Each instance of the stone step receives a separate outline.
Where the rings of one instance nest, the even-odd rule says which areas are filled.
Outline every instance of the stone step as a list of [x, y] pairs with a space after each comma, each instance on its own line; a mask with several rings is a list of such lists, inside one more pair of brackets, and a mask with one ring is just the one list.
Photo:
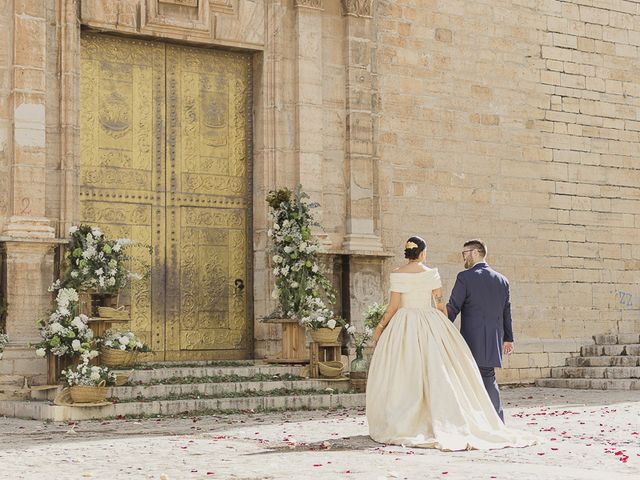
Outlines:
[[546, 379], [540, 379], [536, 381], [536, 386], [542, 387], [553, 388], [578, 389], [613, 390], [640, 390], [640, 380], [636, 379], [595, 379], [573, 378], [548, 378]]
[[624, 344], [636, 344], [640, 343], [640, 334], [636, 333], [631, 334], [622, 334], [612, 335], [608, 334], [602, 335], [595, 335], [593, 338], [597, 345]]
[[266, 392], [283, 389], [294, 390], [321, 390], [330, 389], [335, 392], [349, 390], [349, 380], [339, 381], [316, 379], [307, 380], [261, 381], [246, 381], [236, 382], [169, 384], [110, 387], [107, 398], [115, 398], [121, 402], [139, 399], [153, 399], [166, 397], [187, 396], [223, 396], [227, 394], [241, 394], [245, 392]]
[[582, 346], [580, 353], [582, 357], [595, 356], [640, 356], [640, 344], [617, 344], [595, 345]]
[[640, 378], [640, 367], [636, 366], [628, 367], [609, 366], [605, 367], [559, 367], [551, 369], [551, 378], [584, 378], [625, 379]]
[[225, 398], [177, 400], [159, 400], [148, 402], [136, 402], [116, 403], [100, 407], [78, 407], [56, 406], [48, 402], [30, 401], [0, 401], [0, 414], [13, 417], [55, 421], [75, 421], [91, 419], [103, 419], [129, 416], [134, 417], [184, 415], [218, 414], [242, 411], [281, 410], [295, 410], [352, 407], [363, 407], [365, 403], [365, 393], [340, 393], [338, 394], [320, 394]]
[[614, 366], [627, 367], [640, 366], [640, 356], [594, 356], [592, 357], [589, 356], [585, 357], [570, 357], [566, 359], [566, 365], [570, 367], [599, 367]]
[[142, 369], [136, 368], [129, 370], [116, 370], [116, 373], [129, 374], [129, 383], [134, 384], [144, 384], [163, 381], [168, 379], [194, 377], [211, 377], [235, 375], [242, 377], [250, 377], [258, 375], [301, 375], [303, 366], [277, 365], [254, 365], [227, 367], [211, 366], [181, 366], [177, 364], [174, 366], [164, 366], [159, 368], [149, 369]]

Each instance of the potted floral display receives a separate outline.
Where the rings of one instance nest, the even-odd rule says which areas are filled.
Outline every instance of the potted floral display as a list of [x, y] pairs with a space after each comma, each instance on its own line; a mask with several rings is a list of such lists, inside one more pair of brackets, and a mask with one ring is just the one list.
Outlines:
[[270, 216], [273, 223], [267, 234], [272, 240], [270, 252], [275, 280], [275, 287], [271, 296], [278, 301], [276, 311], [270, 316], [296, 319], [300, 325], [309, 330], [312, 336], [319, 336], [324, 339], [314, 341], [335, 341], [340, 333], [341, 328], [344, 323], [341, 319], [335, 317], [329, 306], [335, 303], [335, 290], [320, 267], [318, 255], [320, 248], [318, 240], [311, 233], [311, 227], [318, 225], [311, 212], [318, 204], [309, 202], [307, 194], [298, 186], [294, 193], [285, 188], [270, 192], [266, 200], [271, 208]]
[[149, 352], [148, 347], [132, 332], [126, 332], [124, 333], [107, 331], [99, 340], [101, 363], [109, 367], [121, 366], [122, 367], [134, 364], [139, 352]]
[[77, 313], [78, 292], [71, 288], [60, 288], [57, 293], [55, 308], [46, 319], [40, 322], [40, 333], [42, 341], [35, 345], [37, 356], [42, 357], [49, 353], [56, 357], [73, 357], [78, 358], [85, 356], [89, 359], [95, 358], [99, 353], [93, 348], [93, 333], [88, 324], [88, 316]]
[[97, 403], [105, 401], [107, 393], [107, 386], [114, 385], [116, 378], [116, 374], [105, 367], [90, 365], [87, 357], [85, 357], [82, 362], [74, 368], [67, 369], [62, 372], [63, 382], [69, 389], [70, 395], [74, 403]]

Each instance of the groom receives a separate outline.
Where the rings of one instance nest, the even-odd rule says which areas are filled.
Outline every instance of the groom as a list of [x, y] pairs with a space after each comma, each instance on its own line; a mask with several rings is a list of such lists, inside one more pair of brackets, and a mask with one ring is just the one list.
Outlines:
[[510, 354], [513, 349], [513, 339], [509, 285], [507, 278], [490, 268], [485, 260], [487, 249], [485, 243], [477, 238], [464, 243], [462, 255], [466, 270], [459, 273], [447, 305], [448, 317], [453, 322], [461, 311], [461, 333], [468, 345], [477, 363], [486, 389], [499, 417], [504, 421], [503, 411], [495, 375], [495, 367], [502, 367], [502, 353]]

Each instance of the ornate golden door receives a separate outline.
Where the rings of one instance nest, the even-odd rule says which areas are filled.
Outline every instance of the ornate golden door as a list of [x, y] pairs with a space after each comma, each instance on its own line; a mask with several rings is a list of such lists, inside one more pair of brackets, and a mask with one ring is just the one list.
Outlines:
[[155, 359], [178, 360], [250, 358], [252, 351], [250, 236], [250, 174], [249, 167], [250, 123], [250, 57], [246, 54], [188, 47], [86, 33], [81, 42], [80, 204], [82, 221], [100, 226], [109, 236], [130, 238], [139, 243], [130, 248], [132, 271], [149, 275], [132, 283], [122, 297], [130, 300], [132, 317], [130, 328], [151, 344]]

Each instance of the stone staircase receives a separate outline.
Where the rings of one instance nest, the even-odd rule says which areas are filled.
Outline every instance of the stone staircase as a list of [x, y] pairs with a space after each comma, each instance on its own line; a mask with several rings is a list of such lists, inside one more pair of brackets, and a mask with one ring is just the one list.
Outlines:
[[542, 387], [581, 389], [619, 390], [640, 390], [640, 334], [620, 334], [618, 335], [602, 335], [594, 336], [595, 344], [581, 347], [579, 356], [567, 358], [565, 367], [551, 368], [551, 378], [537, 380], [536, 385]]
[[365, 394], [350, 393], [348, 380], [310, 379], [304, 377], [303, 367], [288, 365], [271, 365], [248, 361], [244, 362], [216, 362], [170, 363], [136, 366], [133, 370], [117, 371], [122, 374], [129, 374], [128, 382], [122, 386], [110, 387], [107, 397], [110, 403], [103, 406], [81, 406], [57, 405], [52, 402], [60, 392], [60, 387], [31, 387], [29, 400], [0, 400], [0, 415], [56, 421], [156, 416], [218, 414], [245, 411], [267, 411], [313, 409], [364, 406]]

